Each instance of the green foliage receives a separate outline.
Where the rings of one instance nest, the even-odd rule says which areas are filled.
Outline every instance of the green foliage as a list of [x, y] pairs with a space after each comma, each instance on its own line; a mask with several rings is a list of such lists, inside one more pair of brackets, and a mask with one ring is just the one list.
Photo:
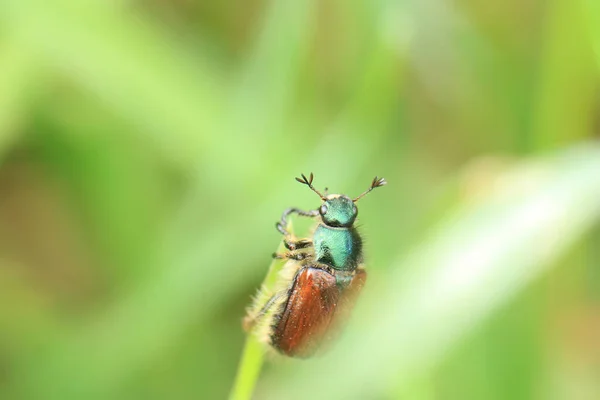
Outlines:
[[[533, 2], [358, 1], [172, 2], [150, 1], [3, 0], [0, 5], [0, 398], [227, 398], [249, 398], [256, 384], [255, 398], [341, 398], [506, 399], [599, 397], [596, 314], [599, 290], [600, 149], [596, 141], [600, 8], [594, 0]], [[292, 178], [313, 171], [317, 188], [329, 185], [330, 193], [360, 194], [375, 175], [386, 177], [388, 186], [360, 202], [359, 224], [366, 237], [367, 284], [345, 335], [329, 356], [303, 362], [266, 358], [257, 343], [246, 340], [240, 323], [250, 299], [267, 272], [270, 256], [281, 237], [272, 226], [286, 207], [316, 208], [320, 202]], [[232, 392], [238, 363], [244, 354], [236, 387]]]

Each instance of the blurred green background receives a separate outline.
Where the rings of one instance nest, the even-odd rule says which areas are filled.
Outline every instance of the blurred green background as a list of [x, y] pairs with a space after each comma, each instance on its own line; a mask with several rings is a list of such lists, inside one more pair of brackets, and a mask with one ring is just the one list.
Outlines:
[[316, 208], [315, 195], [292, 179], [302, 173], [315, 172], [315, 186], [354, 196], [366, 189], [374, 175], [384, 176], [390, 184], [361, 200], [359, 219], [365, 240], [369, 280], [345, 335], [330, 355], [309, 361], [269, 359], [257, 384], [255, 399], [600, 399], [600, 146], [596, 144], [599, 112], [600, 4], [592, 0], [513, 0], [493, 2], [428, 0], [384, 1], [197, 1], [3, 0], [0, 4], [0, 399], [225, 399], [231, 390], [245, 339], [240, 322], [281, 238], [273, 226], [285, 207]]

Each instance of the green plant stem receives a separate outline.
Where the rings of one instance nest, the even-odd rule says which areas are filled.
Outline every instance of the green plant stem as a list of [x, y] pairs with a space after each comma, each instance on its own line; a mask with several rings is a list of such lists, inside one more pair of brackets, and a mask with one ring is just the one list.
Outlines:
[[[264, 360], [264, 346], [252, 332], [249, 332], [244, 347], [235, 380], [230, 395], [229, 400], [247, 400], [251, 399], [253, 393], [261, 371]], [[279, 259], [273, 259], [262, 285], [267, 290], [273, 289], [277, 280], [279, 273], [285, 262]], [[277, 252], [283, 252], [285, 248], [282, 241], [278, 248]], [[289, 223], [287, 228], [291, 233], [291, 223]]]
[[257, 340], [256, 336], [249, 334], [246, 341], [233, 387], [229, 399], [232, 400], [250, 400], [255, 387], [264, 361], [264, 350], [262, 344]]

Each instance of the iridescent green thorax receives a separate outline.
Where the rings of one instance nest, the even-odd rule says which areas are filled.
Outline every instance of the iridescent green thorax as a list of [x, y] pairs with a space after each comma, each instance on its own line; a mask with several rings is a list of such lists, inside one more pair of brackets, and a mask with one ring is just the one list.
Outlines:
[[316, 259], [321, 263], [325, 264], [337, 270], [354, 270], [362, 260], [362, 242], [360, 237], [355, 228], [336, 228], [327, 226], [323, 224], [319, 224], [313, 236], [313, 241]]

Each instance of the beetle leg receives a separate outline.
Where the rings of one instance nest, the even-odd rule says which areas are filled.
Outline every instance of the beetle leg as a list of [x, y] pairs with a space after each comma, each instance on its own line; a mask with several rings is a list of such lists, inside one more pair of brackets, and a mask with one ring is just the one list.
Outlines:
[[303, 249], [309, 247], [311, 247], [313, 244], [312, 240], [308, 239], [300, 239], [296, 241], [290, 240], [286, 238], [284, 238], [284, 246], [289, 250]]
[[287, 237], [291, 236], [290, 232], [286, 231], [287, 222], [287, 218], [290, 214], [295, 213], [301, 216], [310, 217], [316, 217], [320, 214], [318, 210], [314, 210], [306, 211], [295, 208], [287, 208], [283, 213], [280, 221], [276, 223], [276, 229], [282, 234]]
[[283, 253], [274, 253], [273, 252], [272, 257], [276, 259], [290, 259], [297, 260], [299, 261], [304, 260], [310, 257], [310, 255], [306, 253], [293, 251], [289, 251], [291, 252]]

